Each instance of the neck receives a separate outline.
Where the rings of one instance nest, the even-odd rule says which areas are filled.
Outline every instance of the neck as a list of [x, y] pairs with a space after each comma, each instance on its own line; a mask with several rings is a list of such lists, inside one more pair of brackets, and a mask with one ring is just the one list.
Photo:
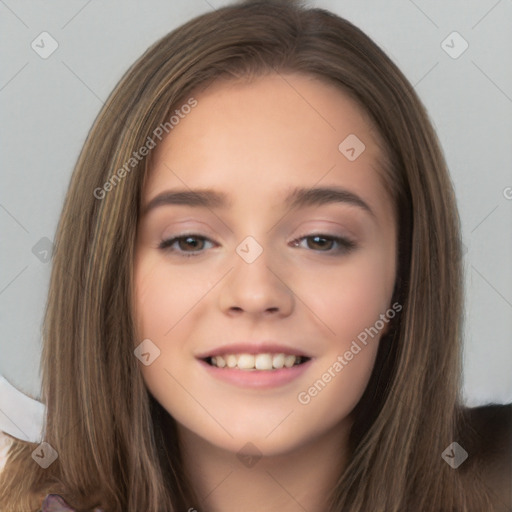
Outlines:
[[298, 447], [289, 453], [269, 456], [263, 456], [259, 459], [242, 458], [235, 453], [213, 445], [183, 427], [178, 427], [185, 470], [200, 501], [196, 504], [191, 504], [191, 512], [195, 509], [202, 512], [224, 512], [228, 510], [241, 510], [248, 512], [265, 510], [269, 512], [294, 512], [304, 510], [311, 512], [325, 512], [328, 499], [338, 478], [347, 464], [347, 443], [350, 424], [343, 424], [315, 439]]

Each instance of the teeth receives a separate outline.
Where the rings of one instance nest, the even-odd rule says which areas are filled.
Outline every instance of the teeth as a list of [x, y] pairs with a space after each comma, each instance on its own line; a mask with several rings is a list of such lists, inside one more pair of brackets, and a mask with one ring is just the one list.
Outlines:
[[212, 363], [216, 366], [222, 368], [226, 366], [226, 362], [224, 358], [221, 356], [217, 356], [212, 359]]
[[229, 355], [227, 356], [226, 357], [226, 363], [227, 367], [232, 368], [234, 368], [237, 364], [237, 357], [234, 355]]
[[284, 354], [274, 354], [273, 358], [272, 359], [272, 364], [274, 368], [281, 368], [284, 366], [285, 356]]
[[262, 353], [257, 355], [247, 354], [227, 354], [223, 356], [218, 356], [212, 357], [210, 361], [212, 365], [221, 368], [227, 367], [230, 368], [236, 368], [242, 370], [268, 370], [281, 369], [284, 367], [289, 368], [301, 363], [303, 359], [301, 356], [289, 355], [282, 353], [274, 354]]
[[284, 361], [284, 366], [288, 368], [292, 367], [295, 363], [295, 356], [291, 355], [286, 355]]
[[269, 354], [259, 354], [254, 358], [255, 360], [254, 365], [256, 369], [261, 370], [272, 370], [273, 368], [273, 359], [271, 355]]
[[238, 357], [238, 360], [237, 365], [239, 369], [253, 369], [255, 366], [255, 359], [254, 355], [247, 354], [243, 354]]

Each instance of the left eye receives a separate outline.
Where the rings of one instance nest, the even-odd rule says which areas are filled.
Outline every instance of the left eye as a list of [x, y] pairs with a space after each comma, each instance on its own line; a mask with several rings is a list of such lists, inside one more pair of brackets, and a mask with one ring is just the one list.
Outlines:
[[[330, 253], [345, 253], [350, 251], [356, 247], [356, 244], [350, 240], [341, 237], [321, 234], [311, 234], [313, 235], [303, 236], [296, 239], [292, 242], [292, 246], [298, 247], [301, 241], [312, 241], [314, 245], [320, 246], [319, 252]], [[338, 247], [333, 250], [333, 244], [337, 244]], [[311, 244], [306, 244], [306, 247], [310, 247]]]

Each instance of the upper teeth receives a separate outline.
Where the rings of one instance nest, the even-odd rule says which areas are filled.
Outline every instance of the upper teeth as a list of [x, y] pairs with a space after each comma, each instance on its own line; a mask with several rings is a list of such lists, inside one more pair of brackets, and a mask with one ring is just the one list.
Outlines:
[[274, 354], [263, 353], [259, 354], [226, 354], [222, 356], [216, 356], [211, 358], [211, 362], [213, 366], [220, 367], [237, 368], [243, 370], [250, 370], [254, 369], [261, 370], [265, 370], [280, 369], [284, 367], [289, 368], [301, 362], [301, 356], [289, 355], [282, 353]]

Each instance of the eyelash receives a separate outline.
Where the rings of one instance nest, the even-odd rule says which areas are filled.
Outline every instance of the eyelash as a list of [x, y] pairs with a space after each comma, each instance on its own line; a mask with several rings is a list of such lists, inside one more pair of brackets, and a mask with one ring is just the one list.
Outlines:
[[[347, 254], [356, 248], [356, 244], [352, 240], [332, 235], [327, 235], [319, 233], [315, 233], [313, 234], [300, 236], [291, 242], [296, 247], [298, 242], [311, 238], [317, 237], [328, 240], [333, 241], [340, 246], [334, 251], [317, 251], [332, 256], [336, 255]], [[206, 237], [192, 233], [190, 234], [186, 234], [161, 241], [158, 248], [164, 251], [176, 253], [181, 257], [189, 258], [190, 257], [195, 257], [202, 254], [205, 251], [181, 252], [171, 248], [175, 242], [189, 238], [193, 238], [212, 242]]]

